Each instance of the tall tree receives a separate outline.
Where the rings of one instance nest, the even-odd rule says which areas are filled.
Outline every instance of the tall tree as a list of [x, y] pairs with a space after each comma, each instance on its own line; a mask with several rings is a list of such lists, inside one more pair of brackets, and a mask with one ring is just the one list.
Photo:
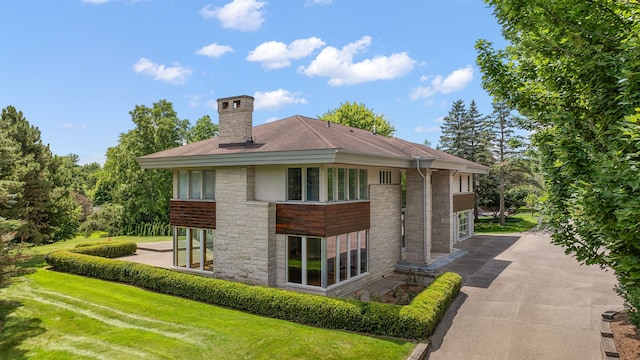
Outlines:
[[393, 136], [395, 129], [383, 116], [375, 113], [363, 104], [346, 102], [341, 104], [338, 108], [329, 111], [318, 117], [321, 120], [328, 121], [348, 126], [372, 131], [378, 134], [389, 137]]
[[618, 277], [620, 290], [635, 325], [640, 325], [640, 245], [640, 132], [640, 41], [640, 6], [634, 1], [600, 0], [585, 1], [571, 0], [550, 2], [541, 0], [488, 0], [510, 46], [495, 50], [492, 44], [483, 40], [477, 42], [478, 59], [483, 75], [483, 86], [494, 96], [529, 119], [529, 128], [536, 131], [533, 140], [539, 151], [547, 191], [546, 220], [553, 231], [552, 240], [577, 257], [578, 262], [612, 267]]
[[443, 118], [443, 123], [441, 126], [441, 134], [437, 148], [450, 154], [463, 158], [468, 159], [469, 155], [470, 137], [468, 130], [469, 125], [468, 122], [467, 111], [463, 100], [459, 99], [454, 102], [448, 113], [448, 115]]
[[7, 171], [18, 175], [17, 181], [24, 183], [19, 198], [14, 206], [10, 209], [5, 209], [0, 215], [12, 218], [18, 218], [23, 220], [23, 225], [17, 231], [16, 236], [19, 241], [35, 243], [51, 242], [66, 239], [72, 235], [73, 226], [77, 226], [77, 213], [65, 178], [57, 174], [60, 166], [59, 162], [54, 160], [48, 146], [43, 145], [38, 128], [31, 126], [24, 116], [11, 105], [2, 110], [0, 118], [0, 136], [13, 139], [17, 145], [22, 160], [13, 164]]
[[188, 142], [191, 143], [207, 139], [216, 136], [218, 132], [218, 125], [213, 123], [209, 115], [206, 115], [197, 120], [196, 124], [188, 130]]
[[136, 157], [141, 156], [179, 146], [186, 142], [188, 126], [188, 121], [179, 119], [171, 103], [165, 100], [161, 100], [150, 107], [138, 104], [130, 113], [135, 128], [121, 135], [118, 145], [107, 150], [107, 158], [103, 169], [100, 173], [97, 187], [100, 195], [105, 200], [109, 200], [112, 204], [121, 206], [124, 214], [121, 225], [124, 232], [141, 223], [168, 222], [169, 202], [173, 192], [172, 172], [165, 170], [142, 170], [136, 161]]

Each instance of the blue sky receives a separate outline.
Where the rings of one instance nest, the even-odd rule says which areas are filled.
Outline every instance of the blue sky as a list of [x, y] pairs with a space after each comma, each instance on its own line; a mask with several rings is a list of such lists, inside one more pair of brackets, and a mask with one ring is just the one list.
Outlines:
[[395, 136], [421, 144], [426, 138], [435, 146], [439, 140], [441, 120], [455, 100], [476, 101], [481, 113], [491, 113], [491, 99], [481, 87], [481, 74], [475, 63], [475, 40], [482, 38], [504, 47], [499, 27], [489, 8], [480, 0], [406, 0], [400, 1], [344, 0], [220, 0], [198, 1], [159, 0], [67, 0], [55, 1], [5, 0], [0, 2], [0, 50], [0, 107], [11, 105], [22, 111], [31, 124], [39, 128], [44, 142], [58, 155], [79, 154], [81, 163], [103, 162], [107, 148], [116, 145], [120, 134], [133, 128], [129, 113], [136, 105], [151, 105], [162, 98], [172, 102], [179, 117], [193, 123], [207, 113], [217, 123], [216, 98], [240, 95], [255, 96], [254, 126], [295, 114], [316, 117], [346, 101], [362, 103], [391, 122], [396, 129]]

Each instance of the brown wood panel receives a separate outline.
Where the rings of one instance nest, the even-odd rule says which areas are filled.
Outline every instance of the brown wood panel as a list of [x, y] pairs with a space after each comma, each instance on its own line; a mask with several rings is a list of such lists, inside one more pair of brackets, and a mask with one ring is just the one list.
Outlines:
[[173, 199], [170, 202], [170, 224], [173, 226], [212, 229], [216, 229], [216, 203], [212, 201], [177, 200]]
[[369, 229], [370, 225], [370, 207], [369, 202], [356, 202], [352, 203], [344, 203], [323, 205], [297, 204], [276, 204], [276, 232], [279, 234], [289, 234], [324, 237], [347, 233], [360, 230]]
[[458, 212], [466, 210], [474, 209], [475, 199], [475, 193], [468, 193], [466, 194], [453, 194], [453, 212]]

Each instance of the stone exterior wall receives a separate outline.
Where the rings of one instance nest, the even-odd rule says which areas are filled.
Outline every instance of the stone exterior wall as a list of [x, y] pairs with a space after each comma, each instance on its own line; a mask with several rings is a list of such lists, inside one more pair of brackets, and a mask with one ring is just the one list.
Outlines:
[[[431, 197], [430, 172], [423, 168], [422, 172], [426, 177], [426, 194], [425, 191], [425, 181], [422, 175], [415, 169], [407, 169], [406, 174], [406, 199], [405, 232], [406, 243], [405, 254], [405, 261], [418, 264], [430, 261], [431, 243], [431, 214], [432, 206]], [[424, 229], [427, 228], [427, 248], [425, 249]], [[425, 222], [425, 210], [426, 212], [426, 225]], [[422, 208], [426, 205], [426, 209]]]
[[441, 170], [432, 172], [432, 198], [433, 202], [432, 211], [431, 236], [432, 246], [431, 251], [436, 252], [450, 253], [453, 249], [452, 216], [452, 199], [451, 172], [448, 170]]
[[251, 200], [255, 184], [253, 167], [217, 168], [216, 177], [217, 231], [214, 246], [214, 273], [216, 277], [254, 284], [273, 286], [275, 281], [275, 204]]

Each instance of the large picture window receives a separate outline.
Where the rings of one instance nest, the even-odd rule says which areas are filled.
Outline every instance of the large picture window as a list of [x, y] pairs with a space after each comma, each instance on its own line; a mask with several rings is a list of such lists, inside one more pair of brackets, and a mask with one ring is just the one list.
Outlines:
[[210, 229], [201, 229], [176, 227], [174, 230], [174, 266], [203, 271], [213, 271], [213, 244], [214, 230]]
[[320, 169], [317, 167], [308, 167], [306, 168], [288, 168], [287, 173], [287, 200], [300, 201], [302, 200], [307, 201], [320, 201]]
[[297, 284], [327, 288], [366, 273], [368, 269], [368, 230], [364, 230], [325, 238], [298, 236], [287, 236], [287, 282]]
[[178, 199], [206, 199], [211, 200], [215, 199], [215, 171], [211, 170], [180, 170], [178, 173], [178, 180], [177, 178], [178, 186], [178, 193], [177, 195]]

